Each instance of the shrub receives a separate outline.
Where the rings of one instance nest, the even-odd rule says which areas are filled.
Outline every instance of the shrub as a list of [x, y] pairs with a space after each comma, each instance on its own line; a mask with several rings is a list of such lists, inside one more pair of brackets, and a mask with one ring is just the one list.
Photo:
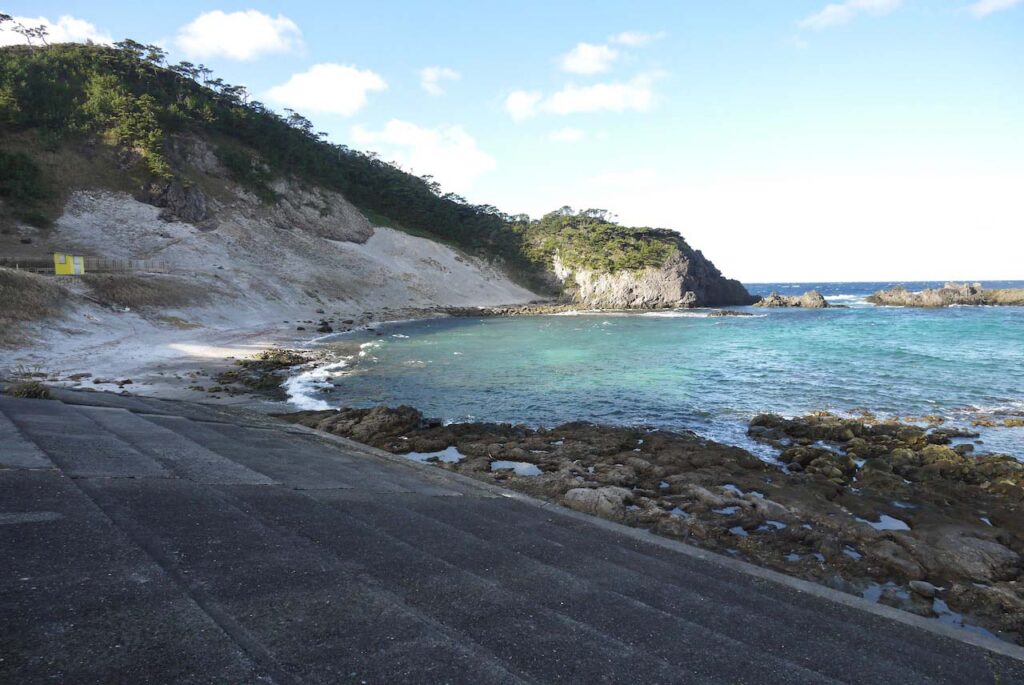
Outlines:
[[13, 397], [25, 399], [53, 399], [52, 395], [47, 387], [38, 381], [23, 381], [11, 385], [6, 389], [6, 394]]

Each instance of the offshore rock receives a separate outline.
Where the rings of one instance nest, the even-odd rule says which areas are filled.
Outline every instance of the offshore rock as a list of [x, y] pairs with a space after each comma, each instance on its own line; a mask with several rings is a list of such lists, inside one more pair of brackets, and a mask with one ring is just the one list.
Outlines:
[[799, 296], [784, 296], [774, 291], [754, 305], [755, 307], [776, 308], [786, 307], [803, 308], [829, 308], [831, 306], [821, 294], [816, 290], [811, 290]]
[[876, 305], [932, 308], [953, 306], [976, 305], [985, 305], [1024, 306], [1024, 289], [985, 289], [979, 284], [946, 283], [942, 288], [926, 289], [916, 292], [908, 291], [904, 286], [897, 286], [887, 290], [879, 291], [868, 297], [867, 301]]

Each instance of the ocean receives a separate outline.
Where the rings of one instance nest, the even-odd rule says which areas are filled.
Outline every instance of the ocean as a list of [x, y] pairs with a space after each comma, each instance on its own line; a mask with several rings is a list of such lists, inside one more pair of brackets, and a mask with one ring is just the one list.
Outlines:
[[[408, 404], [445, 421], [498, 421], [548, 427], [574, 420], [692, 430], [708, 437], [752, 449], [770, 459], [765, 447], [754, 444], [744, 435], [749, 418], [764, 411], [793, 416], [821, 409], [851, 415], [864, 409], [884, 417], [943, 416], [949, 425], [968, 426], [981, 416], [1024, 417], [1024, 307], [956, 307], [933, 310], [871, 306], [863, 298], [894, 283], [777, 283], [746, 285], [753, 294], [799, 294], [816, 287], [829, 301], [849, 308], [820, 310], [735, 308], [754, 317], [710, 317], [708, 309], [627, 313], [602, 312], [528, 317], [439, 319], [375, 326], [375, 331], [344, 334], [331, 339], [345, 361], [288, 383], [294, 402], [303, 408]], [[1006, 453], [1024, 461], [1024, 428], [982, 428], [978, 450]], [[1024, 287], [1024, 282], [987, 281], [985, 287]], [[906, 282], [910, 290], [942, 284]]]

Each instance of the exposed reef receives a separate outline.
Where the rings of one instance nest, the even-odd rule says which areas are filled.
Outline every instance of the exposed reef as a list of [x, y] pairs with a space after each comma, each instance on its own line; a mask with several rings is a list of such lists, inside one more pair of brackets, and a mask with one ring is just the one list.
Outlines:
[[721, 444], [690, 433], [572, 423], [549, 429], [489, 423], [442, 424], [409, 407], [291, 413], [286, 419], [537, 496], [580, 511], [651, 530], [923, 615], [959, 621], [958, 613], [1011, 641], [1024, 642], [1024, 511], [1024, 465], [1006, 455], [972, 455], [971, 432], [820, 414], [790, 420], [765, 414], [750, 421], [750, 438], [778, 449], [778, 463], [769, 463], [740, 448]]
[[932, 288], [914, 292], [908, 291], [904, 286], [896, 286], [888, 290], [879, 291], [868, 297], [867, 301], [876, 305], [933, 308], [953, 306], [985, 305], [994, 306], [1024, 306], [1024, 289], [987, 289], [978, 284], [947, 283], [941, 288]]

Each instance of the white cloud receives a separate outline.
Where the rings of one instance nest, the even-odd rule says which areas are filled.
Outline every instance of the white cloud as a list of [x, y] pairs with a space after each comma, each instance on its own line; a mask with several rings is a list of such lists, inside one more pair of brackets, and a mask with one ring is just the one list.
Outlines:
[[[998, 175], [936, 170], [925, 167], [849, 174], [816, 171], [812, 174], [773, 174], [768, 176], [688, 174], [674, 169], [630, 168], [588, 177], [567, 177], [564, 183], [537, 186], [516, 208], [536, 216], [562, 205], [605, 208], [617, 214], [624, 225], [676, 228], [728, 276], [750, 282], [878, 281], [901, 280], [971, 280], [1020, 278], [1020, 254], [1024, 254], [1024, 231], [1019, 231], [1019, 197], [1024, 178], [1022, 171]], [[822, 226], [842, 245], [842, 255], [831, 254]]]
[[617, 191], [634, 191], [650, 189], [658, 180], [657, 173], [651, 169], [633, 169], [633, 170], [609, 172], [590, 177], [583, 182], [597, 189], [607, 189], [611, 188]]
[[252, 9], [229, 13], [218, 10], [203, 13], [191, 22], [180, 29], [175, 40], [176, 47], [189, 57], [195, 59], [222, 57], [242, 61], [251, 60], [265, 55], [289, 53], [302, 47], [301, 32], [292, 20], [280, 14], [274, 17]]
[[632, 31], [627, 31], [612, 36], [608, 39], [611, 43], [623, 45], [629, 47], [642, 47], [651, 43], [662, 39], [667, 35], [665, 32], [647, 33]]
[[645, 111], [649, 109], [654, 99], [652, 87], [653, 75], [641, 74], [626, 82], [601, 83], [585, 86], [569, 85], [545, 99], [540, 105], [544, 111], [562, 115], [585, 112], [608, 111], [616, 112], [631, 111]]
[[531, 117], [536, 113], [537, 107], [543, 96], [540, 92], [519, 90], [513, 92], [508, 95], [505, 101], [505, 108], [514, 120], [520, 120]]
[[973, 3], [967, 7], [967, 11], [977, 18], [981, 18], [997, 12], [1010, 9], [1020, 4], [1022, 0], [980, 0]]
[[385, 145], [385, 152], [390, 153], [396, 162], [418, 174], [430, 174], [447, 191], [462, 193], [470, 189], [479, 176], [492, 170], [497, 166], [495, 158], [478, 148], [475, 139], [460, 126], [444, 126], [436, 128], [425, 128], [409, 122], [393, 119], [381, 131], [371, 131], [359, 126], [352, 127], [352, 137], [354, 142], [361, 145]]
[[[14, 21], [28, 28], [43, 26], [47, 31], [46, 41], [51, 44], [57, 43], [74, 42], [83, 43], [89, 41], [96, 43], [110, 44], [114, 41], [109, 34], [101, 32], [92, 24], [87, 21], [68, 15], [63, 15], [54, 22], [42, 16], [36, 17], [14, 16]], [[26, 40], [20, 35], [10, 29], [11, 24], [5, 24], [5, 30], [0, 30], [0, 45], [26, 44]], [[34, 40], [35, 45], [40, 42]]]
[[572, 50], [561, 57], [560, 62], [562, 70], [572, 73], [584, 75], [591, 75], [605, 72], [609, 69], [619, 56], [618, 51], [608, 46], [581, 42], [575, 46]]
[[887, 15], [898, 8], [903, 4], [903, 0], [846, 0], [846, 2], [829, 4], [820, 11], [805, 18], [799, 22], [799, 26], [803, 28], [818, 30], [832, 27], [848, 23], [859, 15], [864, 14], [879, 16]]
[[647, 111], [654, 102], [653, 83], [659, 74], [648, 73], [638, 75], [628, 81], [598, 83], [585, 86], [570, 84], [560, 90], [545, 97], [541, 92], [515, 91], [506, 98], [505, 108], [516, 121], [534, 116], [541, 112], [560, 115], [606, 111], [614, 112], [637, 111]]
[[555, 130], [549, 133], [548, 139], [553, 142], [576, 142], [585, 139], [585, 132], [580, 129], [572, 127], [566, 127], [561, 129]]
[[388, 86], [381, 76], [370, 70], [361, 70], [353, 66], [330, 63], [315, 64], [305, 72], [294, 74], [283, 84], [271, 88], [266, 96], [272, 102], [304, 112], [339, 114], [348, 117], [367, 105], [367, 93], [385, 90]]
[[460, 73], [450, 68], [437, 66], [424, 67], [420, 72], [420, 83], [422, 88], [429, 94], [433, 96], [439, 96], [445, 92], [439, 83], [443, 80], [458, 80], [462, 77]]

